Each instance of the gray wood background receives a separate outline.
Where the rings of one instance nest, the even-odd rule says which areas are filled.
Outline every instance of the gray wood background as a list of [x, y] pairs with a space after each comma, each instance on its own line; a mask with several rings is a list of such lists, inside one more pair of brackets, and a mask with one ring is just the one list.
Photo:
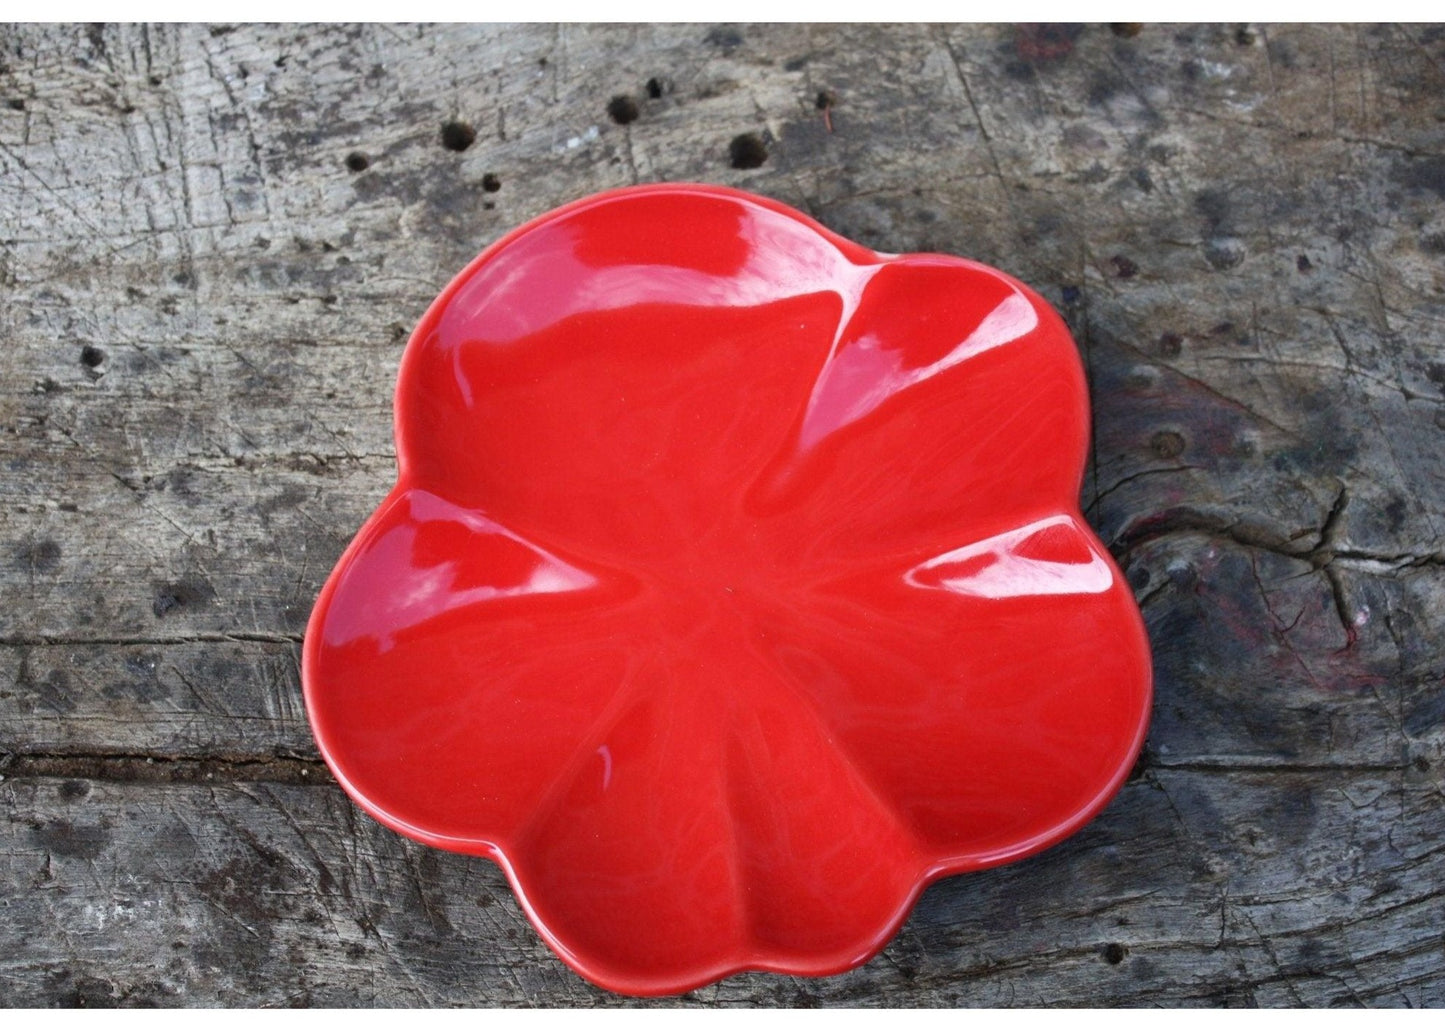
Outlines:
[[1083, 505], [1136, 586], [1154, 643], [1158, 699], [1147, 751], [1121, 797], [1079, 836], [1029, 862], [936, 884], [883, 955], [854, 972], [820, 980], [743, 974], [682, 998], [685, 1003], [785, 1005], [1445, 1005], [1445, 272], [1445, 31], [1427, 27], [723, 27], [0, 27], [0, 851], [0, 1004], [622, 1004], [568, 972], [532, 934], [496, 867], [401, 840], [351, 806], [318, 759], [300, 707], [297, 658], [309, 607], [338, 554], [393, 480], [390, 396], [407, 331], [440, 287], [488, 241], [561, 202], [627, 182], [686, 179], [727, 183], [784, 200], [870, 247], [960, 253], [998, 265], [1034, 285], [1067, 315], [1091, 373], [1096, 440]]

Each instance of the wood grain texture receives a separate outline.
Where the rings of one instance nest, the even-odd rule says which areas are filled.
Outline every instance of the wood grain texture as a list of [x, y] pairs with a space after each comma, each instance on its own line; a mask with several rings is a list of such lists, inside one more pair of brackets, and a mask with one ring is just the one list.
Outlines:
[[[496, 867], [403, 841], [353, 808], [320, 765], [302, 714], [296, 665], [309, 606], [346, 542], [393, 482], [390, 394], [406, 333], [433, 296], [482, 246], [543, 210], [609, 186], [657, 180], [712, 180], [776, 197], [875, 249], [952, 251], [998, 265], [1035, 286], [1067, 316], [1089, 367], [1096, 434], [1082, 501], [1140, 596], [1154, 647], [1158, 696], [1147, 751], [1122, 796], [1079, 836], [1031, 861], [935, 885], [884, 954], [855, 972], [818, 981], [743, 974], [679, 1000], [722, 1004], [1445, 1005], [1445, 279], [1445, 31], [1395, 26], [989, 27], [717, 27], [22, 26], [0, 32], [0, 707], [0, 1004], [596, 1004], [621, 1002], [570, 974], [532, 934]], [[730, 167], [731, 140], [751, 133], [767, 158], [755, 169]], [[460, 152], [442, 141], [452, 121], [474, 133]], [[628, 95], [638, 116], [619, 125], [607, 105]]]

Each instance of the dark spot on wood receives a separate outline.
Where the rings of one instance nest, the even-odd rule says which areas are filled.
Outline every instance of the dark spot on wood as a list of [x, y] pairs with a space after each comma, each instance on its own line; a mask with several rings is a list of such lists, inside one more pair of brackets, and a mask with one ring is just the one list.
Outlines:
[[198, 963], [208, 966], [213, 958], [230, 969], [238, 963], [253, 970], [264, 962], [270, 950], [268, 946], [277, 914], [273, 905], [282, 895], [270, 892], [284, 892], [297, 881], [296, 871], [288, 868], [283, 857], [251, 838], [246, 842], [252, 854], [233, 855], [220, 868], [210, 871], [196, 881], [196, 888], [220, 910], [211, 920], [219, 928], [214, 934], [218, 944], [195, 948]]
[[1310, 937], [1300, 943], [1297, 954], [1302, 963], [1313, 971], [1326, 960], [1324, 945], [1316, 938]]
[[1445, 255], [1445, 231], [1440, 231], [1425, 235], [1421, 240], [1421, 247], [1424, 251], [1434, 255]]
[[1111, 258], [1110, 263], [1117, 277], [1123, 279], [1130, 279], [1137, 275], [1139, 267], [1133, 260], [1123, 255], [1116, 255]]
[[1101, 106], [1106, 104], [1124, 89], [1125, 83], [1123, 79], [1117, 75], [1105, 72], [1096, 72], [1091, 79], [1087, 95], [1087, 102], [1092, 106]]
[[1406, 157], [1397, 167], [1395, 175], [1400, 182], [1410, 188], [1433, 192], [1438, 198], [1445, 199], [1445, 157], [1436, 157], [1424, 158]]
[[69, 802], [83, 797], [89, 793], [91, 789], [89, 782], [81, 779], [72, 778], [65, 781], [60, 785], [59, 792], [61, 798]]
[[317, 872], [317, 885], [323, 896], [329, 895], [336, 890], [337, 886], [334, 876], [331, 871], [323, 861], [318, 860], [316, 864]]
[[627, 125], [637, 120], [640, 115], [640, 108], [632, 97], [625, 95], [615, 95], [608, 103], [606, 109], [609, 116], [614, 122], [620, 125]]
[[1083, 33], [1084, 25], [1051, 23], [1047, 24], [1022, 24], [1017, 27], [1015, 37], [1015, 48], [1020, 58], [1032, 64], [1061, 60], [1072, 52], [1076, 42]]
[[154, 490], [169, 492], [188, 506], [195, 507], [200, 503], [201, 496], [196, 489], [197, 482], [203, 478], [195, 469], [188, 466], [177, 466], [164, 475], [153, 480], [151, 485]]
[[55, 820], [31, 827], [31, 841], [35, 846], [53, 855], [90, 861], [99, 856], [110, 843], [109, 827], [105, 825], [77, 825], [68, 820]]
[[1114, 36], [1122, 38], [1134, 38], [1139, 35], [1143, 27], [1142, 23], [1112, 23], [1109, 28]]
[[1234, 38], [1235, 43], [1240, 46], [1253, 46], [1259, 39], [1258, 33], [1252, 26], [1246, 25], [1238, 27], [1235, 33]]
[[653, 77], [648, 79], [645, 85], [645, 90], [649, 98], [654, 100], [662, 98], [665, 92], [671, 91], [671, 83], [659, 77]]
[[1177, 334], [1170, 332], [1161, 335], [1158, 341], [1158, 351], [1161, 356], [1168, 358], [1175, 358], [1181, 353], [1183, 341], [1181, 337]]
[[1232, 202], [1227, 192], [1223, 189], [1211, 188], [1198, 193], [1193, 200], [1194, 208], [1205, 221], [1209, 233], [1213, 234], [1228, 226], [1232, 216]]
[[1122, 944], [1111, 942], [1106, 945], [1103, 951], [1103, 957], [1106, 962], [1111, 965], [1118, 965], [1124, 960], [1128, 953], [1127, 948]]
[[88, 343], [81, 348], [80, 361], [83, 366], [92, 369], [99, 367], [105, 360], [106, 356], [103, 350]]
[[729, 145], [729, 162], [733, 169], [752, 169], [762, 166], [767, 158], [767, 149], [761, 138], [756, 133], [744, 133], [733, 138]]
[[110, 981], [91, 976], [81, 976], [70, 982], [71, 974], [68, 969], [61, 969], [50, 977], [46, 985], [49, 1006], [68, 1009], [87, 1008], [113, 1008], [121, 1004], [115, 984]]
[[1003, 65], [1003, 73], [1015, 81], [1032, 81], [1040, 76], [1028, 61], [1010, 61]]
[[1130, 178], [1143, 193], [1148, 194], [1153, 192], [1154, 188], [1154, 184], [1151, 176], [1147, 168], [1141, 166], [1136, 168], [1130, 172]]
[[1398, 530], [1405, 522], [1408, 510], [1405, 500], [1401, 496], [1397, 495], [1387, 502], [1383, 510], [1387, 521], [1392, 530]]
[[485, 173], [481, 180], [481, 186], [484, 192], [491, 193], [497, 192], [501, 187], [501, 181], [498, 175], [494, 173]]
[[817, 92], [815, 99], [815, 107], [820, 110], [827, 110], [836, 105], [836, 97], [830, 90], [821, 90]]
[[358, 151], [354, 151], [345, 158], [345, 165], [350, 172], [357, 173], [366, 170], [370, 165], [370, 160], [366, 153]]
[[255, 504], [255, 511], [263, 522], [269, 523], [271, 516], [278, 511], [287, 510], [301, 506], [310, 498], [312, 491], [305, 487], [294, 484], [285, 484], [280, 492]]
[[726, 53], [742, 45], [744, 41], [744, 37], [741, 31], [731, 26], [721, 26], [711, 29], [704, 37], [704, 42], [721, 49]]
[[1177, 458], [1184, 450], [1186, 445], [1183, 437], [1178, 432], [1166, 430], [1155, 433], [1151, 440], [1151, 447], [1153, 451], [1159, 458], [1168, 460]]
[[1271, 822], [1277, 832], [1305, 837], [1312, 831], [1319, 812], [1316, 800], [1316, 793], [1312, 783], [1302, 783], [1287, 785], [1279, 793], [1279, 807], [1277, 816]]
[[1298, 272], [1304, 274], [1312, 272], [1314, 268], [1312, 263], [1308, 256], [1304, 254], [1300, 254], [1296, 260], [1296, 267]]
[[155, 616], [159, 618], [178, 610], [188, 610], [207, 605], [215, 596], [215, 590], [207, 580], [198, 576], [188, 576], [183, 579], [160, 586], [156, 591], [152, 604], [152, 609]]
[[26, 108], [26, 103], [24, 99], [20, 98], [12, 98], [6, 102], [8, 106], [11, 110], [18, 111], [24, 111]]
[[474, 142], [476, 138], [476, 130], [469, 124], [455, 120], [444, 123], [440, 133], [441, 142], [446, 149], [456, 152], [462, 152], [468, 149]]
[[51, 539], [46, 539], [35, 543], [23, 544], [17, 549], [16, 565], [28, 572], [52, 573], [59, 564], [62, 551], [58, 543]]
[[120, 1006], [131, 1008], [158, 1008], [169, 1005], [175, 998], [176, 993], [173, 987], [164, 982], [151, 980], [137, 983], [122, 989], [120, 996]]
[[[21, 661], [16, 682], [17, 688], [34, 694], [34, 704], [49, 713], [62, 714], [68, 712], [71, 701], [71, 677], [63, 668], [53, 668], [47, 674], [44, 680], [40, 680], [30, 671], [28, 654]], [[13, 763], [5, 768], [4, 773], [11, 774], [16, 773]]]
[[1133, 782], [1145, 777], [1149, 768], [1151, 761], [1150, 749], [1146, 743], [1136, 760], [1125, 783]]
[[158, 678], [158, 660], [151, 654], [134, 654], [125, 657], [122, 663], [125, 670], [125, 676], [107, 684], [100, 690], [107, 699], [143, 704], [156, 703], [169, 698], [170, 693]]
[[1413, 707], [1405, 714], [1402, 724], [1402, 730], [1412, 739], [1421, 737], [1445, 724], [1445, 687], [1431, 697]]

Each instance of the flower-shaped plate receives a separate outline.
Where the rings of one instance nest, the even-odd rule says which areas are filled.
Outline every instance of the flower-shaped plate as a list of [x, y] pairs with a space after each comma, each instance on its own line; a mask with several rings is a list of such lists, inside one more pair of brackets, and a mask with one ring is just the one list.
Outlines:
[[1132, 593], [1077, 509], [1088, 434], [1087, 394], [1078, 352], [1057, 313], [1020, 282], [978, 263], [940, 255], [883, 256], [845, 240], [784, 205], [724, 188], [686, 185], [628, 188], [583, 199], [521, 227], [487, 249], [445, 289], [420, 322], [403, 356], [396, 396], [397, 484], [342, 557], [320, 595], [306, 634], [303, 674], [307, 712], [322, 754], [348, 793], [379, 821], [423, 843], [497, 860], [538, 932], [565, 962], [599, 985], [636, 995], [679, 992], [747, 968], [816, 976], [858, 966], [884, 946], [930, 880], [1013, 861], [1061, 840], [1094, 816], [1122, 785], [1142, 745], [1150, 700], [1149, 649]]

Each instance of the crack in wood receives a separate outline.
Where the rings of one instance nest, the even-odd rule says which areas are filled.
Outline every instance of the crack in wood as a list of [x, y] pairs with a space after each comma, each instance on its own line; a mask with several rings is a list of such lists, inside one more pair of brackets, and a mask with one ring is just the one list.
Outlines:
[[35, 636], [0, 636], [0, 646], [19, 649], [42, 647], [138, 646], [156, 646], [225, 643], [250, 643], [296, 645], [303, 643], [303, 635], [299, 633], [247, 632], [218, 632], [173, 636], [103, 637], [41, 635]]
[[[207, 755], [162, 754], [140, 750], [109, 750], [105, 751], [9, 752], [0, 757], [0, 781], [18, 778], [82, 779], [132, 783], [225, 783], [241, 781], [264, 781], [283, 784], [310, 785], [335, 783], [321, 757], [279, 753], [267, 756], [215, 753]], [[1328, 776], [1332, 775], [1393, 776], [1411, 769], [1412, 763], [1344, 762], [1285, 763], [1256, 760], [1164, 760], [1151, 758], [1141, 764], [1145, 770], [1205, 774]], [[1131, 785], [1147, 781], [1142, 773], [1130, 779]]]
[[[1325, 569], [1336, 560], [1357, 562], [1361, 565], [1380, 566], [1379, 574], [1388, 574], [1412, 568], [1445, 565], [1445, 551], [1374, 551], [1334, 546], [1339, 512], [1343, 510], [1344, 492], [1339, 497], [1320, 526], [1286, 538], [1273, 523], [1234, 518], [1218, 513], [1187, 506], [1177, 506], [1137, 518], [1119, 532], [1109, 548], [1122, 567], [1127, 567], [1136, 550], [1164, 538], [1191, 534], [1205, 536], [1304, 562], [1314, 569]], [[1299, 542], [1301, 536], [1311, 534], [1319, 537], [1311, 547], [1301, 549]]]
[[221, 754], [199, 755], [168, 755], [129, 751], [12, 752], [0, 757], [0, 779], [7, 781], [18, 778], [78, 779], [128, 783], [222, 783], [260, 781], [297, 785], [328, 785], [336, 783], [321, 758], [289, 754], [254, 757]]

